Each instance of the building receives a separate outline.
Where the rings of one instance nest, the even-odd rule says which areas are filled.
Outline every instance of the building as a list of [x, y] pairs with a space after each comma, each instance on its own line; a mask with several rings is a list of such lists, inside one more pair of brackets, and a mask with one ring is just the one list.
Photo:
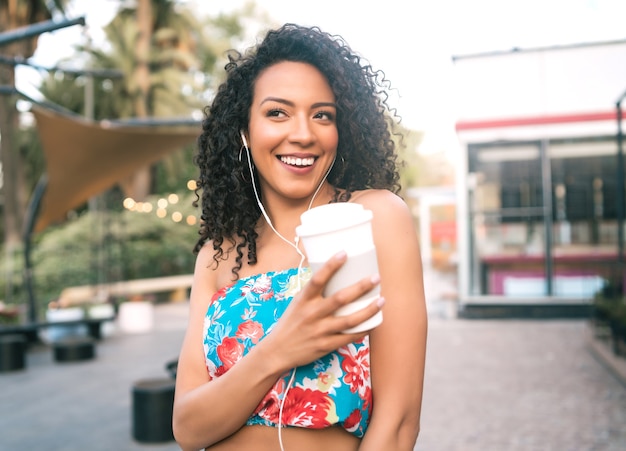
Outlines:
[[461, 312], [467, 315], [517, 311], [532, 314], [567, 316], [588, 313], [593, 298], [608, 291], [624, 293], [624, 164], [621, 134], [621, 103], [626, 93], [626, 40], [460, 56], [453, 58], [457, 93], [456, 130], [461, 145], [457, 179], [457, 217], [459, 268], [459, 300]]

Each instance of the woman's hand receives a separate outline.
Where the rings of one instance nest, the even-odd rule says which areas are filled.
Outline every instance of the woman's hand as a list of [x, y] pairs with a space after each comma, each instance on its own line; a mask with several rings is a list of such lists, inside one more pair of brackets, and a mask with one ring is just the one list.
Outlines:
[[328, 282], [345, 262], [347, 257], [345, 252], [340, 252], [326, 262], [319, 270], [315, 272], [300, 293], [296, 295], [287, 309], [272, 331], [263, 341], [273, 349], [273, 355], [287, 369], [307, 364], [349, 343], [359, 340], [369, 332], [347, 333], [341, 332], [356, 326], [379, 312], [384, 302], [383, 298], [378, 298], [365, 308], [346, 316], [335, 316], [336, 311], [373, 289], [381, 281], [377, 273], [324, 298], [323, 292]]

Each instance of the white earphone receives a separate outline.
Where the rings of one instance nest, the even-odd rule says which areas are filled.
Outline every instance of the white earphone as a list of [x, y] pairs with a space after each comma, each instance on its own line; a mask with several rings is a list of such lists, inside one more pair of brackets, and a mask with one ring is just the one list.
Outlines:
[[[291, 242], [276, 230], [260, 199], [255, 181], [252, 164], [252, 159], [249, 153], [248, 142], [242, 129], [240, 132], [243, 146], [248, 153], [247, 157], [253, 191], [258, 205], [269, 226], [278, 237], [295, 249], [300, 258], [300, 262], [298, 268], [298, 276], [297, 280], [298, 292], [301, 288], [300, 283], [301, 283], [300, 274], [306, 257], [299, 247], [299, 236], [295, 236], [295, 242]], [[279, 408], [278, 429], [278, 438], [281, 451], [285, 450], [282, 438], [282, 417], [285, 403], [289, 391], [293, 385], [296, 373], [296, 367], [291, 370], [291, 376], [285, 389], [284, 395], [280, 402]], [[331, 164], [313, 195], [307, 209], [311, 209], [313, 202], [334, 165], [335, 160], [334, 158]]]

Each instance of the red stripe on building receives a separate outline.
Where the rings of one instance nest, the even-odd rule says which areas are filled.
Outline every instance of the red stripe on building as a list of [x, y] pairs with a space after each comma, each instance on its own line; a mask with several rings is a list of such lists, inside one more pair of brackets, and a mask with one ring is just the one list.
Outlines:
[[542, 116], [514, 118], [468, 121], [460, 121], [456, 123], [456, 131], [487, 129], [508, 127], [529, 126], [555, 124], [575, 123], [582, 122], [617, 120], [617, 111], [604, 112]]

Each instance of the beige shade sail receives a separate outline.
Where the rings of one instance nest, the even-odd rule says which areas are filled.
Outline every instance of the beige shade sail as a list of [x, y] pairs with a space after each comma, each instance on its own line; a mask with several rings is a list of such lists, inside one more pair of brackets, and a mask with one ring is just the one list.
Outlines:
[[106, 121], [96, 122], [67, 114], [34, 104], [32, 110], [37, 122], [37, 126], [45, 157], [48, 183], [42, 198], [34, 229], [37, 233], [50, 225], [65, 219], [67, 212], [82, 205], [92, 197], [99, 194], [132, 175], [137, 170], [158, 161], [170, 153], [186, 145], [194, 143], [201, 131], [199, 124], [168, 125], [124, 125]]

